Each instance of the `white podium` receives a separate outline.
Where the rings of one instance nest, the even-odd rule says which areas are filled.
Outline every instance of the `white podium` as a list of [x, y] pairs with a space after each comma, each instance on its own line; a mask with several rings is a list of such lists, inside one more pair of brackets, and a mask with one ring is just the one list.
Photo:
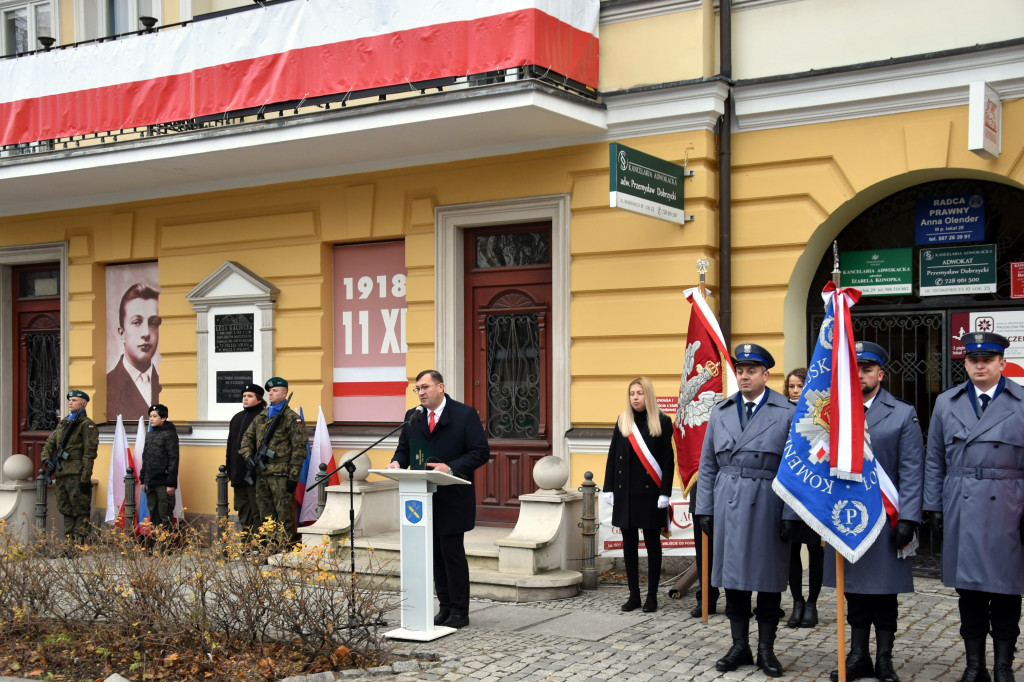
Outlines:
[[402, 594], [401, 621], [402, 627], [385, 633], [387, 638], [418, 641], [431, 641], [452, 633], [455, 628], [433, 625], [433, 528], [432, 495], [440, 485], [470, 485], [469, 481], [451, 475], [430, 470], [375, 469], [370, 472], [399, 482], [401, 555], [401, 586]]

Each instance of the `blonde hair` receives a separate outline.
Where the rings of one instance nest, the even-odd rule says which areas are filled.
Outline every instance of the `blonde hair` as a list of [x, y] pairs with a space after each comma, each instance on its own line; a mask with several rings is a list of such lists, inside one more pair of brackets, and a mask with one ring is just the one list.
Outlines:
[[[639, 377], [630, 382], [629, 386], [638, 385], [643, 390], [647, 417], [648, 432], [653, 437], [661, 436], [660, 410], [657, 405], [657, 401], [652, 383], [647, 377]], [[632, 403], [629, 398], [629, 392], [627, 388], [626, 410], [619, 416], [618, 425], [621, 434], [626, 437], [630, 435], [634, 424]]]

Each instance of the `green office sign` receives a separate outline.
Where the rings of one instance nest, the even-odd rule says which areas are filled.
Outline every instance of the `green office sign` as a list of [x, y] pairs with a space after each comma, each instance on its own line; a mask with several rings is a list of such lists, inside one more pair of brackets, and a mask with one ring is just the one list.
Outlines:
[[610, 206], [681, 224], [685, 222], [683, 202], [683, 191], [684, 167], [613, 142], [610, 146]]
[[944, 248], [922, 248], [920, 255], [920, 296], [927, 296], [978, 293], [995, 293], [997, 289], [996, 284], [996, 254], [994, 245], [981, 245]]
[[909, 294], [913, 293], [913, 274], [912, 263], [913, 257], [911, 248], [899, 248], [868, 251], [850, 251], [841, 254], [841, 283], [843, 287], [853, 287], [860, 290], [863, 295], [888, 295]]

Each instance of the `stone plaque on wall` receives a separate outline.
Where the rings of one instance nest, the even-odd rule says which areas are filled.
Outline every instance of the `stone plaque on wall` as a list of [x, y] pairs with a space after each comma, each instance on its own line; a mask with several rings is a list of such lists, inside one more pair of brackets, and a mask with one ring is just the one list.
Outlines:
[[215, 315], [214, 334], [214, 352], [219, 353], [252, 352], [254, 348], [254, 313], [238, 313], [236, 314], [221, 314]]
[[216, 403], [240, 403], [242, 391], [245, 386], [253, 382], [253, 371], [216, 371]]

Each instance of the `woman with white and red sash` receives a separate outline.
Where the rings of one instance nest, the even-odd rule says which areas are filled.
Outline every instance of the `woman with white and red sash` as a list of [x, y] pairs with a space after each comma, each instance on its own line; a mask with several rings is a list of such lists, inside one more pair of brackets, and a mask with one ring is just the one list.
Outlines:
[[662, 563], [661, 530], [666, 524], [674, 474], [671, 419], [658, 409], [653, 386], [648, 378], [640, 377], [630, 382], [626, 409], [619, 417], [613, 433], [608, 456], [603, 488], [605, 503], [613, 505], [612, 524], [621, 529], [629, 597], [621, 610], [632, 611], [641, 606], [638, 569], [639, 530], [643, 530], [648, 560], [648, 594], [643, 606], [644, 613], [657, 611], [657, 593]]

